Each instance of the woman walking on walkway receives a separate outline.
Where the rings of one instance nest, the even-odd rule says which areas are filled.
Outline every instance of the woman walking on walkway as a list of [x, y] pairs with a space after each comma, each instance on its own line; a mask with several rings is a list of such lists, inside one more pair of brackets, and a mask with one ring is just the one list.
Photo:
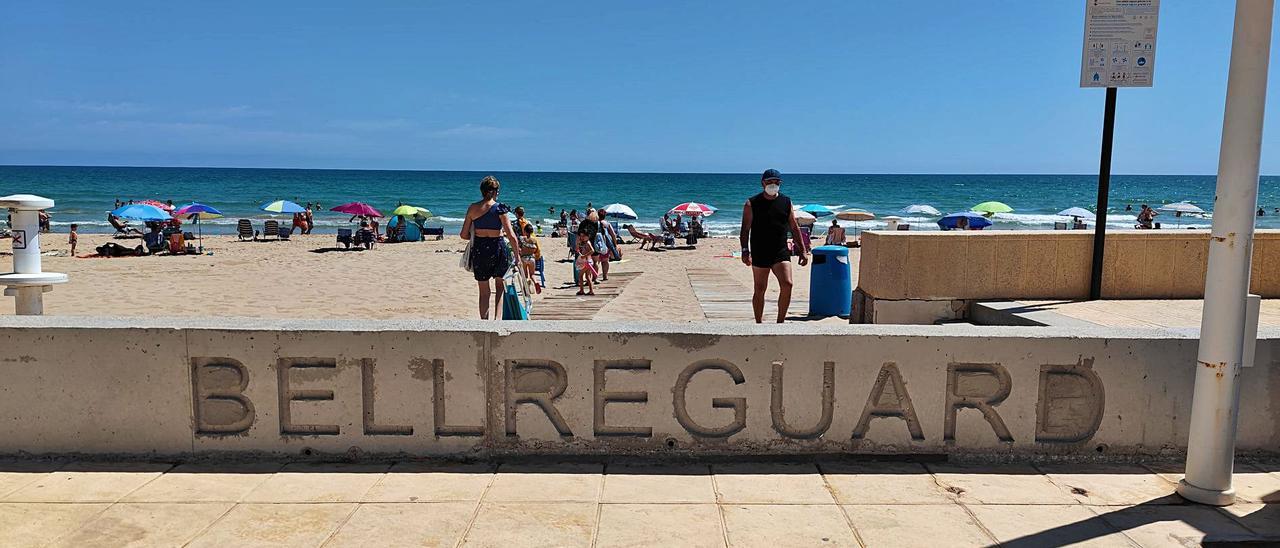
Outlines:
[[[478, 304], [481, 319], [489, 319], [489, 305], [491, 293], [496, 293], [494, 312], [495, 319], [501, 319], [502, 299], [505, 288], [503, 278], [512, 265], [512, 249], [520, 249], [507, 216], [508, 210], [507, 206], [497, 201], [500, 187], [499, 181], [492, 176], [486, 176], [480, 183], [481, 200], [470, 205], [466, 215], [460, 235], [462, 239], [470, 241], [470, 254], [469, 259], [474, 278], [477, 282], [479, 294]], [[491, 289], [490, 280], [494, 283]], [[504, 235], [508, 241], [503, 241]]]

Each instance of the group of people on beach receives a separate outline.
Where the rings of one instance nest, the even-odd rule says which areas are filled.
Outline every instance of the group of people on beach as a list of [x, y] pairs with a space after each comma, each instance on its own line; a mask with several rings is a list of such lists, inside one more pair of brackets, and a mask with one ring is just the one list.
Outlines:
[[[527, 220], [523, 207], [516, 207], [514, 224], [507, 215], [514, 211], [499, 201], [500, 183], [494, 176], [486, 176], [479, 184], [481, 199], [468, 207], [459, 236], [469, 244], [462, 260], [463, 267], [472, 272], [478, 288], [478, 311], [481, 319], [500, 318], [505, 291], [505, 278], [514, 261], [519, 259], [524, 275], [534, 278], [533, 266], [541, 257], [541, 247], [533, 224]], [[740, 234], [741, 262], [753, 270], [753, 292], [752, 303], [755, 321], [762, 323], [766, 293], [771, 276], [779, 286], [777, 322], [782, 323], [787, 315], [793, 284], [790, 257], [796, 255], [801, 268], [808, 265], [809, 244], [800, 229], [790, 198], [780, 192], [782, 177], [776, 169], [768, 169], [761, 175], [761, 192], [750, 197], [744, 204]], [[585, 215], [579, 218], [576, 211], [562, 212], [562, 225], [557, 225], [557, 231], [563, 229], [570, 248], [569, 257], [574, 261], [579, 295], [593, 295], [595, 283], [607, 280], [610, 261], [620, 256], [618, 233], [602, 212], [588, 203]], [[512, 250], [519, 254], [519, 258], [512, 258]]]

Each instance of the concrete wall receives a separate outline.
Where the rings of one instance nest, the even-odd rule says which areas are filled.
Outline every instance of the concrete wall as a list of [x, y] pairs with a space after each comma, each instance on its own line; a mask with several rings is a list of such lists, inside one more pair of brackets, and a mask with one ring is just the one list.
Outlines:
[[[535, 323], [429, 322], [277, 322], [261, 320], [130, 320], [8, 317], [0, 323], [0, 454], [87, 453], [96, 454], [343, 453], [406, 453], [422, 455], [562, 454], [993, 453], [1094, 456], [1177, 452], [1184, 447], [1194, 372], [1196, 340], [1175, 332], [1000, 327], [796, 326]], [[1258, 367], [1245, 370], [1239, 445], [1245, 451], [1280, 453], [1280, 331], [1259, 342]]]
[[[1083, 299], [1089, 294], [1093, 231], [1036, 231], [952, 231], [948, 232], [864, 231], [857, 287], [876, 300]], [[1207, 264], [1208, 230], [1117, 230], [1107, 233], [1102, 296], [1108, 299], [1159, 299], [1202, 298]], [[1251, 291], [1266, 298], [1280, 297], [1280, 230], [1260, 230], [1255, 236]]]

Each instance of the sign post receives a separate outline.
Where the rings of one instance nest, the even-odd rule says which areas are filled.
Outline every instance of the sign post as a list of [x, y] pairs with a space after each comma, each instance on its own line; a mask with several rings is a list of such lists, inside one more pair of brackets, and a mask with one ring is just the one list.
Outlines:
[[1090, 300], [1101, 299], [1103, 267], [1117, 87], [1152, 87], [1153, 81], [1159, 0], [1086, 0], [1085, 27], [1080, 79], [1080, 87], [1106, 87], [1106, 96], [1101, 150], [1090, 290]]

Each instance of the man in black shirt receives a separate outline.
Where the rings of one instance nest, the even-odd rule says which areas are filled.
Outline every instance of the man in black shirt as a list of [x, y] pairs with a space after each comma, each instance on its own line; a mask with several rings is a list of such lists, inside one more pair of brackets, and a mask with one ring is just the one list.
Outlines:
[[793, 236], [795, 248], [799, 251], [799, 264], [802, 268], [808, 264], [808, 242], [803, 241], [798, 223], [795, 218], [790, 198], [780, 193], [781, 176], [777, 170], [769, 169], [763, 173], [761, 183], [763, 191], [748, 199], [744, 207], [740, 237], [743, 264], [752, 266], [754, 283], [752, 304], [756, 323], [761, 323], [770, 272], [778, 279], [779, 289], [777, 323], [783, 323], [789, 306], [793, 282], [790, 261], [790, 251], [787, 246], [788, 231]]

